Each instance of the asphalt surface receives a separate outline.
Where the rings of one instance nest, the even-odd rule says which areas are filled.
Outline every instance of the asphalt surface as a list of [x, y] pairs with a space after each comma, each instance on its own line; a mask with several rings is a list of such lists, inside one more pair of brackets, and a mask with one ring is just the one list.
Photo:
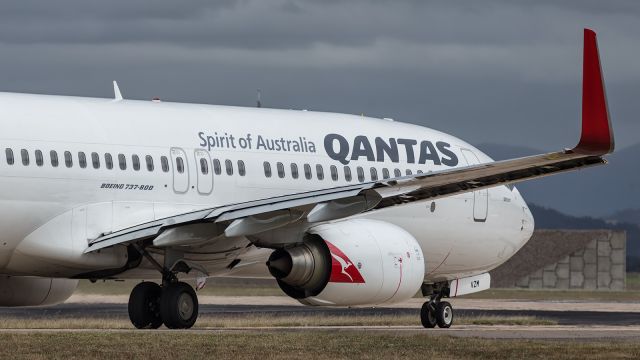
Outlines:
[[[582, 311], [552, 311], [530, 310], [490, 310], [456, 309], [455, 316], [529, 316], [552, 320], [560, 325], [573, 326], [640, 326], [640, 312]], [[200, 315], [257, 314], [307, 315], [329, 315], [352, 316], [383, 315], [409, 315], [419, 317], [419, 310], [412, 308], [329, 308], [280, 305], [222, 305], [200, 304]], [[30, 319], [42, 317], [50, 318], [96, 317], [127, 317], [127, 304], [95, 303], [66, 303], [51, 307], [13, 308], [0, 308], [0, 318], [5, 317]]]

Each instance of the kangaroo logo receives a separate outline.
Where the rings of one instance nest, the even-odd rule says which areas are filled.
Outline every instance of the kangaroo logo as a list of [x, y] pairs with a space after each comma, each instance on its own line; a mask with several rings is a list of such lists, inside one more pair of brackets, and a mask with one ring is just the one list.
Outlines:
[[332, 258], [332, 267], [329, 281], [339, 283], [366, 283], [358, 269], [354, 265], [352, 261], [339, 249], [328, 241], [325, 241], [330, 251]]

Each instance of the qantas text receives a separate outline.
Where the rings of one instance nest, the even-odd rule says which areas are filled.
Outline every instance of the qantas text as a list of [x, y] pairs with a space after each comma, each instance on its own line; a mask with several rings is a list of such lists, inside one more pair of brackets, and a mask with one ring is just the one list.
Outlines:
[[458, 164], [458, 158], [451, 149], [451, 144], [441, 141], [433, 142], [425, 140], [419, 142], [415, 139], [395, 138], [391, 138], [385, 139], [377, 136], [372, 143], [367, 136], [355, 136], [351, 141], [341, 135], [332, 133], [325, 136], [324, 141], [325, 150], [331, 158], [346, 165], [352, 160], [356, 161], [362, 158], [371, 161], [383, 162], [387, 159], [395, 163], [400, 162], [400, 153], [406, 153], [406, 158], [408, 163], [426, 164], [428, 161], [435, 165], [442, 165], [453, 167]]

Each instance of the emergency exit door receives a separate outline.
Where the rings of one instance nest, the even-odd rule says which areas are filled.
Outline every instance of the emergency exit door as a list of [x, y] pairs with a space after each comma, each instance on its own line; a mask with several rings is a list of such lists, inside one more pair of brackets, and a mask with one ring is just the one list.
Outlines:
[[[474, 221], [478, 222], [482, 222], [486, 221], [488, 213], [488, 189], [484, 189], [480, 190], [473, 191], [473, 215]], [[462, 153], [468, 165], [476, 165], [480, 163], [480, 162], [476, 154], [471, 151], [466, 149], [462, 149]]]
[[171, 155], [173, 174], [173, 186], [174, 192], [179, 193], [186, 193], [189, 188], [189, 174], [188, 163], [186, 154], [184, 150], [179, 148], [170, 148]]

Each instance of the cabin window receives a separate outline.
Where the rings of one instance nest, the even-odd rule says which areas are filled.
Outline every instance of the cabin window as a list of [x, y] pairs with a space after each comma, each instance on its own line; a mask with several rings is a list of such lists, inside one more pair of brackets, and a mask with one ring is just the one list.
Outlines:
[[357, 172], [358, 180], [359, 182], [363, 182], [365, 181], [365, 177], [364, 170], [362, 167], [358, 166], [357, 168]]
[[245, 176], [246, 174], [246, 169], [245, 164], [243, 160], [238, 160], [238, 172], [240, 176]]
[[78, 155], [79, 160], [79, 164], [81, 168], [86, 168], [87, 166], [86, 156], [84, 152], [79, 152]]
[[36, 150], [35, 153], [36, 165], [40, 167], [41, 166], [43, 166], [44, 162], [43, 154], [41, 150]]
[[59, 164], [58, 155], [56, 151], [52, 150], [51, 152], [50, 150], [50, 155], [51, 163], [52, 167], [58, 167]]
[[271, 167], [269, 162], [265, 161], [263, 164], [265, 176], [268, 178], [270, 178], [272, 176]]
[[105, 164], [106, 168], [110, 170], [113, 169], [113, 159], [111, 154], [110, 153], [106, 153], [104, 154], [105, 160]]
[[21, 157], [22, 163], [24, 166], [28, 166], [29, 164], [29, 154], [27, 150], [26, 149], [22, 149], [21, 152]]
[[310, 165], [308, 164], [304, 164], [305, 177], [308, 181], [309, 180], [312, 178], [312, 170]]
[[91, 155], [93, 168], [95, 169], [99, 169], [100, 167], [100, 158], [98, 153], [94, 152], [92, 152]]
[[323, 180], [324, 178], [324, 170], [322, 165], [321, 164], [317, 164], [316, 167], [316, 175], [318, 180]]
[[399, 170], [401, 169], [394, 169], [394, 176], [397, 177], [401, 177], [402, 175], [401, 171]]
[[337, 181], [338, 180], [338, 176], [337, 167], [335, 165], [331, 165], [330, 167], [330, 171], [331, 177], [333, 181]]
[[280, 178], [284, 178], [285, 176], [284, 166], [283, 163], [279, 162], [276, 163], [277, 167], [278, 177]]
[[222, 169], [220, 161], [218, 159], [214, 159], [213, 162], [214, 173], [217, 175], [220, 175], [222, 171]]
[[370, 168], [371, 179], [372, 181], [376, 181], [378, 180], [378, 176], [377, 169], [373, 167]]
[[352, 181], [352, 177], [351, 168], [348, 166], [344, 166], [343, 170], [344, 172], [344, 176], [346, 181], [350, 182]]
[[387, 168], [383, 168], [382, 170], [383, 178], [386, 179], [390, 178], [390, 174], [388, 169]]
[[227, 159], [226, 161], [225, 159], [225, 167], [227, 175], [231, 176], [232, 174], [233, 176], [233, 164], [231, 160]]
[[299, 176], [298, 167], [296, 163], [291, 163], [291, 174], [293, 179], [297, 179]]
[[412, 175], [412, 170], [411, 169], [407, 169], [406, 171], [406, 175]]
[[201, 172], [203, 175], [207, 175], [209, 173], [208, 164], [207, 160], [204, 158], [200, 158], [200, 168]]
[[134, 154], [133, 156], [132, 154], [132, 160], [133, 168], [135, 171], [139, 171], [141, 166], [140, 165], [140, 161], [139, 156]]
[[184, 173], [185, 170], [184, 165], [184, 159], [183, 161], [182, 157], [176, 157], [176, 169], [178, 172], [179, 173]]
[[126, 170], [127, 165], [126, 164], [126, 158], [124, 154], [119, 154], [118, 157], [119, 164], [119, 168], [122, 170]]
[[65, 165], [67, 168], [71, 168], [73, 165], [72, 155], [71, 152], [67, 151], [65, 151], [64, 154]]
[[161, 159], [161, 163], [162, 171], [165, 172], [169, 172], [169, 164], [168, 159], [166, 156], [162, 156]]
[[13, 165], [14, 163], [14, 157], [13, 150], [10, 148], [6, 148], [5, 152], [6, 156], [7, 163], [10, 165]]
[[149, 155], [146, 155], [145, 158], [146, 166], [148, 171], [151, 172], [154, 170], [154, 164], [153, 157]]

